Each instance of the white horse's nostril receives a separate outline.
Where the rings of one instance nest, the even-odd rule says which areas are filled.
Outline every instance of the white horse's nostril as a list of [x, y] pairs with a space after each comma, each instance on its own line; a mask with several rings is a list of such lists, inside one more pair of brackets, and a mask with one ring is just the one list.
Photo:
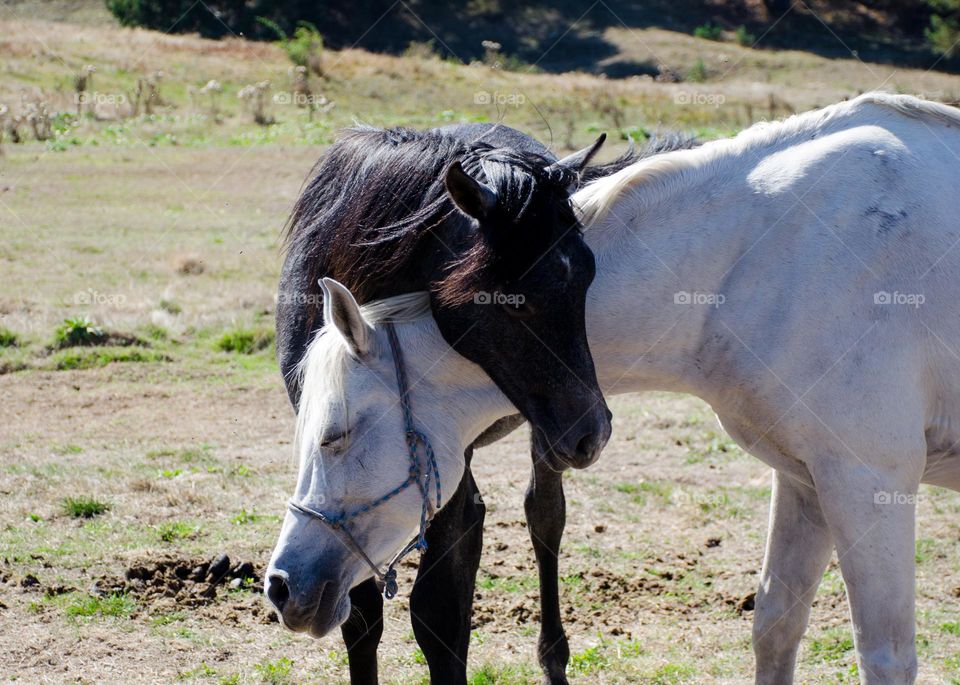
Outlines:
[[268, 599], [282, 615], [285, 606], [290, 597], [289, 587], [286, 580], [282, 575], [276, 574], [271, 574], [267, 580], [266, 594]]

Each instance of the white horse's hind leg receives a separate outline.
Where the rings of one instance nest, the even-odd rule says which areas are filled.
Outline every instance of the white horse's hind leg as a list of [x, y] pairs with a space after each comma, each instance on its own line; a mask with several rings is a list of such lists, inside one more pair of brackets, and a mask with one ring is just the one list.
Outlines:
[[917, 673], [914, 609], [915, 599], [915, 499], [922, 467], [910, 468], [914, 461], [907, 457], [901, 460], [887, 462], [890, 466], [883, 468], [848, 459], [843, 461], [836, 459], [812, 469], [824, 517], [834, 538], [850, 604], [861, 683], [868, 685], [902, 685], [914, 683]]
[[816, 494], [812, 489], [797, 482], [790, 477], [775, 471], [767, 544], [756, 602], [753, 630], [753, 642], [756, 659], [756, 684], [761, 685], [786, 685], [792, 682], [798, 647], [806, 627], [812, 602], [833, 548], [833, 541], [822, 514]]

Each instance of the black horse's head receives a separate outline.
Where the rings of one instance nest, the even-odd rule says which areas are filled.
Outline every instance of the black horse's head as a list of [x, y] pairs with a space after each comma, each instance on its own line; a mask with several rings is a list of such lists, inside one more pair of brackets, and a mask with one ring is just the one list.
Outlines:
[[301, 253], [307, 269], [301, 285], [311, 289], [319, 276], [330, 276], [345, 284], [361, 303], [414, 290], [429, 290], [434, 316], [445, 339], [459, 353], [482, 367], [532, 425], [539, 453], [557, 460], [556, 467], [586, 466], [594, 461], [610, 435], [610, 417], [598, 385], [585, 331], [585, 295], [595, 273], [594, 257], [584, 241], [569, 197], [581, 171], [603, 140], [565, 160], [553, 161], [532, 152], [468, 141], [440, 132], [361, 128], [349, 131], [329, 149], [297, 203], [290, 225], [289, 250]]

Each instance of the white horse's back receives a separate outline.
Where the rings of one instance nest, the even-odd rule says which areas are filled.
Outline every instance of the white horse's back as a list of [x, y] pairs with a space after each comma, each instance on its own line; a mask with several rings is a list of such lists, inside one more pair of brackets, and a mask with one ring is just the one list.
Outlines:
[[[792, 456], [808, 451], [810, 442], [859, 442], [840, 449], [873, 454], [912, 454], [920, 460], [960, 441], [960, 350], [960, 290], [960, 191], [960, 115], [951, 108], [902, 96], [871, 94], [824, 109], [749, 129], [735, 138], [668, 155], [601, 183], [633, 190], [608, 193], [610, 206], [597, 211], [596, 196], [586, 198], [596, 214], [615, 216], [601, 221], [593, 241], [600, 264], [600, 278], [638, 279], [616, 263], [619, 251], [609, 250], [611, 235], [622, 222], [636, 222], [634, 230], [655, 260], [642, 256], [623, 259], [651, 263], [647, 292], [666, 283], [665, 301], [678, 289], [709, 304], [692, 308], [660, 346], [673, 348], [686, 366], [695, 359], [696, 369], [683, 369], [668, 389], [693, 390], [712, 403], [733, 436], [770, 464], [809, 480]], [[640, 311], [614, 327], [613, 340], [648, 335], [652, 320], [669, 318]], [[607, 297], [622, 308], [632, 305]], [[603, 374], [603, 353], [596, 353]]]

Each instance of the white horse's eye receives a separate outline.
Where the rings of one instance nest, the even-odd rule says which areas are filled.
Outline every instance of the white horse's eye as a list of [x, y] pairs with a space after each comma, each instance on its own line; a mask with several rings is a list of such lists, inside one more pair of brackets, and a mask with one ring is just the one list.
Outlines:
[[350, 433], [349, 429], [345, 431], [340, 431], [336, 429], [330, 429], [324, 436], [320, 443], [320, 447], [323, 449], [330, 449], [335, 450], [343, 446]]

